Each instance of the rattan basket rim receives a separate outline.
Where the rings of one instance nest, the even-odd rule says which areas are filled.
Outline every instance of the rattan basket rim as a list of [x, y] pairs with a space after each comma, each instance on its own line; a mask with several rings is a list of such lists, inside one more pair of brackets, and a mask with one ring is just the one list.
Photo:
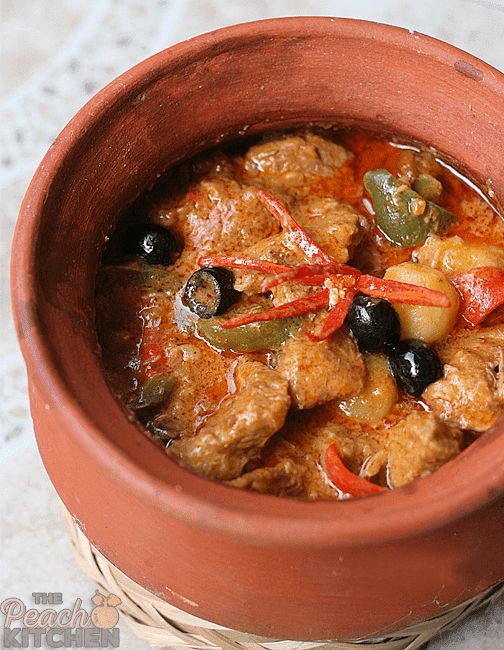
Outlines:
[[264, 638], [223, 627], [182, 611], [138, 585], [104, 557], [89, 541], [69, 513], [65, 509], [65, 518], [70, 534], [71, 543], [79, 566], [104, 592], [118, 595], [122, 602], [118, 608], [123, 618], [137, 636], [155, 647], [170, 650], [354, 650], [418, 650], [439, 633], [448, 631], [477, 610], [494, 602], [504, 595], [504, 582], [493, 586], [474, 597], [435, 617], [406, 627], [380, 639], [345, 641], [330, 640], [305, 642]]

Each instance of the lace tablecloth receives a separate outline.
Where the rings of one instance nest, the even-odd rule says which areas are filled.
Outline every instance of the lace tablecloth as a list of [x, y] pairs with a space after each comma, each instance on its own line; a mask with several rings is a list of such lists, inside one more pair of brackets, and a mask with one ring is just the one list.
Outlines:
[[[30, 605], [32, 592], [62, 591], [66, 604], [81, 596], [86, 602], [94, 587], [75, 567], [60, 516], [58, 502], [43, 469], [36, 450], [26, 396], [26, 379], [11, 320], [8, 292], [8, 262], [13, 229], [22, 196], [39, 161], [60, 130], [81, 105], [103, 85], [140, 60], [182, 39], [228, 24], [274, 16], [319, 14], [365, 18], [404, 26], [444, 39], [471, 52], [504, 70], [504, 0], [380, 0], [325, 0], [236, 0], [227, 2], [212, 0], [2, 0], [0, 30], [0, 185], [1, 189], [0, 216], [0, 415], [2, 442], [0, 449], [0, 513], [1, 531], [0, 600], [8, 596], [20, 596]], [[502, 604], [477, 615], [444, 638], [432, 642], [431, 649], [446, 648], [465, 650], [504, 648]], [[147, 645], [135, 639], [129, 631], [122, 628], [121, 649], [142, 650]]]

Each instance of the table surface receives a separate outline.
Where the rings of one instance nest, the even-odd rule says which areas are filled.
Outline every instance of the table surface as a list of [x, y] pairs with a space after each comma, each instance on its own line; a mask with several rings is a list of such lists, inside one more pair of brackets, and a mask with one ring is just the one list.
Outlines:
[[[87, 99], [114, 77], [144, 58], [172, 44], [202, 32], [233, 23], [284, 15], [333, 15], [376, 20], [417, 30], [453, 43], [504, 71], [504, 0], [380, 0], [329, 0], [232, 0], [71, 0], [1, 0], [0, 41], [0, 250], [0, 413], [2, 444], [0, 448], [0, 514], [1, 528], [0, 599], [16, 595], [31, 604], [31, 592], [63, 592], [65, 604], [81, 596], [87, 604], [95, 586], [76, 568], [61, 518], [58, 500], [39, 460], [27, 403], [25, 375], [11, 320], [8, 290], [8, 261], [12, 234], [21, 199], [39, 161], [60, 130]], [[429, 650], [448, 649], [467, 650], [504, 648], [503, 602], [475, 615], [453, 631], [431, 642]], [[149, 647], [121, 625], [121, 649], [141, 650]]]

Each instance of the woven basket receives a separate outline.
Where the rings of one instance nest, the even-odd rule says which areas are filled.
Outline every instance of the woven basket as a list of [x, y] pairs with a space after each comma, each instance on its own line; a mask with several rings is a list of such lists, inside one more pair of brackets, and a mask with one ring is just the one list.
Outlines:
[[384, 638], [349, 642], [333, 641], [305, 642], [270, 639], [240, 632], [214, 624], [186, 613], [155, 596], [133, 581], [112, 564], [97, 550], [90, 543], [65, 510], [72, 543], [78, 563], [84, 572], [99, 585], [102, 590], [119, 596], [123, 603], [118, 607], [124, 618], [136, 635], [154, 646], [172, 650], [220, 649], [225, 650], [355, 650], [359, 647], [368, 650], [414, 650], [420, 648], [437, 634], [449, 630], [478, 609], [498, 599], [504, 592], [504, 583], [495, 586], [441, 615], [407, 627]]

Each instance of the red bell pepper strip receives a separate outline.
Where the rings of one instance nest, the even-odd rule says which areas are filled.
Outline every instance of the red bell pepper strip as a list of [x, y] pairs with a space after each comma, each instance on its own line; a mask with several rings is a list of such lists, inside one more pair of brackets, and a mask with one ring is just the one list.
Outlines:
[[382, 279], [368, 275], [362, 275], [357, 280], [356, 286], [359, 291], [367, 295], [386, 299], [392, 302], [402, 303], [425, 306], [450, 308], [451, 304], [450, 298], [444, 293], [416, 285], [412, 284]]
[[237, 256], [225, 255], [213, 255], [215, 256], [200, 257], [198, 263], [200, 267], [214, 266], [218, 266], [226, 268], [239, 268], [248, 269], [271, 274], [277, 274], [291, 271], [293, 267], [259, 259], [248, 259]]
[[139, 350], [140, 360], [141, 362], [140, 367], [142, 374], [142, 380], [146, 381], [156, 375], [161, 373], [166, 374], [167, 365], [166, 350], [159, 338], [159, 332], [158, 328], [152, 327], [146, 327], [144, 324], [142, 330], [141, 344]]
[[257, 197], [270, 213], [279, 221], [283, 228], [288, 234], [291, 241], [299, 247], [308, 261], [317, 264], [330, 264], [335, 263], [334, 259], [323, 251], [315, 242], [311, 237], [295, 220], [284, 205], [264, 190], [258, 189], [256, 192]]
[[309, 339], [315, 342], [318, 341], [322, 341], [328, 338], [338, 330], [343, 324], [354, 297], [357, 292], [354, 288], [347, 291], [345, 296], [339, 300], [337, 304], [333, 306], [323, 324], [322, 328], [318, 334], [305, 330], [305, 332]]
[[[314, 286], [323, 285], [326, 277], [330, 274], [337, 274], [351, 278], [359, 276], [362, 273], [357, 269], [348, 265], [336, 263], [332, 265], [301, 265], [296, 267], [292, 267], [287, 271], [277, 274], [275, 277], [266, 279], [261, 286], [262, 293], [272, 288], [289, 281], [297, 281], [302, 282], [311, 278], [316, 278]], [[309, 280], [306, 284], [312, 284]]]
[[480, 267], [468, 272], [462, 273], [452, 278], [451, 281], [462, 297], [460, 313], [464, 319], [471, 327], [475, 327], [495, 309], [504, 303], [504, 270], [493, 267]]
[[[349, 276], [349, 280], [342, 286], [355, 286], [358, 291], [364, 294], [385, 299], [393, 302], [424, 306], [439, 307], [451, 307], [451, 300], [446, 294], [413, 284], [381, 279], [370, 275], [350, 276], [343, 274], [342, 278]], [[310, 286], [323, 286], [331, 274], [313, 274], [298, 278], [297, 282]], [[285, 281], [292, 276], [290, 272], [285, 272], [265, 282], [262, 288], [270, 288]], [[276, 278], [280, 279], [277, 283]]]
[[340, 458], [336, 444], [328, 445], [325, 456], [325, 465], [328, 477], [331, 481], [340, 491], [354, 497], [363, 496], [380, 493], [387, 491], [386, 489], [354, 474], [346, 468]]
[[329, 289], [323, 289], [307, 296], [264, 311], [237, 316], [221, 323], [221, 327], [225, 329], [230, 329], [251, 323], [263, 321], [275, 320], [283, 318], [288, 318], [314, 311], [329, 304]]

